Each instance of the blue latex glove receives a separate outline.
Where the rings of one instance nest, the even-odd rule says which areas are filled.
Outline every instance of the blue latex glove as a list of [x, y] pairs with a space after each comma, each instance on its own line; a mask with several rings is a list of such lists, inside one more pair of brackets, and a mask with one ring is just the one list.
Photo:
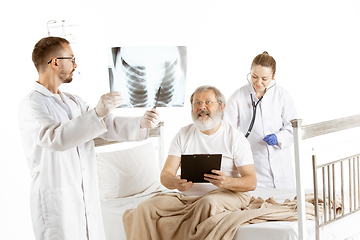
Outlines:
[[263, 140], [264, 141], [269, 145], [274, 145], [276, 144], [278, 140], [277, 141], [277, 136], [274, 134], [270, 134], [266, 136]]

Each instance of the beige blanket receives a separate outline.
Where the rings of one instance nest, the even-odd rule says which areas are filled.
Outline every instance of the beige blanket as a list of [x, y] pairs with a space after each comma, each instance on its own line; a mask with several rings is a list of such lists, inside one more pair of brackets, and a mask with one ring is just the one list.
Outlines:
[[[220, 239], [227, 240], [231, 240], [235, 234], [239, 226], [251, 223], [257, 223], [267, 221], [297, 221], [297, 214], [296, 199], [279, 204], [271, 198], [264, 200], [260, 198], [251, 197], [248, 193], [238, 193], [223, 189], [217, 189], [201, 197], [189, 197], [175, 193], [169, 193], [159, 194], [143, 202], [135, 209], [129, 209], [123, 214], [123, 219], [127, 240], [189, 240], [205, 239], [214, 240]], [[306, 200], [306, 205], [307, 219], [314, 219], [314, 202], [313, 195], [307, 195]]]

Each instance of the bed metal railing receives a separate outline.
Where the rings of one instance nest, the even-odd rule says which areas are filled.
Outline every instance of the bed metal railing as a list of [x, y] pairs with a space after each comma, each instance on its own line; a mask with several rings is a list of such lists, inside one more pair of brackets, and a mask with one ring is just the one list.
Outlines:
[[[297, 206], [298, 212], [298, 230], [299, 240], [305, 240], [305, 230], [306, 226], [305, 223], [306, 219], [305, 208], [305, 196], [303, 184], [303, 177], [301, 174], [302, 170], [301, 157], [302, 140], [340, 131], [360, 126], [360, 114], [353, 116], [328, 121], [302, 126], [302, 119], [295, 119], [291, 120], [293, 129], [295, 161], [296, 177]], [[358, 211], [360, 203], [359, 183], [357, 186], [357, 191], [354, 183], [356, 182], [356, 175], [358, 184], [359, 182], [359, 166], [357, 169], [349, 167], [352, 172], [349, 176], [349, 181], [353, 183], [353, 186], [349, 186], [349, 192], [350, 210], [353, 209], [355, 210], [350, 212]], [[328, 172], [327, 182], [332, 182], [330, 174], [332, 170], [335, 166], [333, 165], [328, 165], [323, 167], [319, 166], [324, 173]], [[316, 222], [317, 240], [319, 236], [319, 227], [324, 226], [317, 221]], [[328, 194], [333, 193], [333, 198], [335, 198], [335, 191], [331, 189], [330, 184], [327, 187]], [[355, 206], [355, 200], [351, 197], [357, 195], [358, 202]], [[344, 200], [344, 190], [343, 186], [341, 192], [342, 196]], [[314, 194], [318, 201], [317, 190]], [[323, 187], [324, 200], [325, 196], [325, 187]], [[341, 179], [344, 179], [344, 173], [342, 172], [342, 176]], [[329, 210], [327, 214], [331, 215]], [[324, 215], [326, 211], [324, 207]], [[342, 166], [342, 171], [343, 171], [344, 166]], [[325, 219], [329, 216], [323, 217]], [[351, 164], [355, 166], [355, 163]], [[334, 182], [332, 186], [335, 186]], [[318, 213], [317, 212], [319, 218], [319, 211]]]
[[[316, 240], [320, 239], [320, 233], [319, 229], [324, 226], [332, 223], [360, 210], [360, 180], [359, 176], [360, 154], [327, 163], [321, 165], [317, 165], [316, 154], [312, 155], [313, 164], [314, 188], [315, 222]], [[322, 189], [322, 209], [323, 215], [320, 214], [319, 195]], [[348, 202], [345, 198], [345, 190], [346, 186], [348, 190]], [[339, 179], [335, 169], [340, 169], [340, 177]], [[348, 171], [345, 170], [345, 165], [348, 165]], [[321, 184], [318, 183], [319, 175], [321, 180]], [[346, 179], [346, 172], [348, 175], [348, 179]], [[341, 208], [337, 208], [337, 206], [341, 206]], [[321, 188], [318, 188], [320, 184]], [[318, 174], [318, 172], [322, 173]]]

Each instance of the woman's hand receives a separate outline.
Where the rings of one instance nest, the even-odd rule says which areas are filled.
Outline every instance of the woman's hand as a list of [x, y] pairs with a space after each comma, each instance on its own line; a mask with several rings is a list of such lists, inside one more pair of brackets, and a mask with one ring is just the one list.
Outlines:
[[277, 136], [274, 134], [270, 134], [266, 136], [263, 140], [264, 141], [269, 145], [274, 146], [272, 145], [276, 145], [278, 140], [277, 141]]

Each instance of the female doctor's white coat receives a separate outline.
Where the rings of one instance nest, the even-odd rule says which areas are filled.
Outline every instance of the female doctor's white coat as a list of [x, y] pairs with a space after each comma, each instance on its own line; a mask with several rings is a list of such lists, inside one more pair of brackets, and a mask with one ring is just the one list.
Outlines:
[[[293, 141], [293, 131], [290, 120], [297, 118], [297, 113], [294, 102], [286, 90], [276, 85], [266, 92], [262, 100], [257, 107], [256, 117], [253, 129], [248, 137], [253, 154], [257, 179], [259, 187], [271, 187], [282, 188], [295, 187], [295, 177], [293, 165], [292, 147]], [[250, 94], [251, 92], [255, 103], [258, 101], [254, 89], [249, 83], [233, 93], [227, 102], [224, 115], [224, 121], [237, 128], [245, 134], [248, 129], [252, 119], [253, 111]], [[276, 134], [278, 141], [276, 145], [270, 146], [263, 140], [265, 136], [272, 133]]]
[[57, 98], [42, 85], [35, 83], [35, 88], [22, 101], [19, 108], [19, 123], [24, 150], [30, 171], [31, 179], [31, 216], [36, 240], [48, 239], [55, 240], [105, 240], [98, 189], [96, 163], [93, 139], [98, 136], [119, 141], [132, 140], [140, 140], [146, 138], [147, 130], [140, 130], [140, 118], [121, 118], [110, 114], [100, 122], [94, 110], [85, 104], [82, 99], [73, 95], [59, 92], [62, 100]]

